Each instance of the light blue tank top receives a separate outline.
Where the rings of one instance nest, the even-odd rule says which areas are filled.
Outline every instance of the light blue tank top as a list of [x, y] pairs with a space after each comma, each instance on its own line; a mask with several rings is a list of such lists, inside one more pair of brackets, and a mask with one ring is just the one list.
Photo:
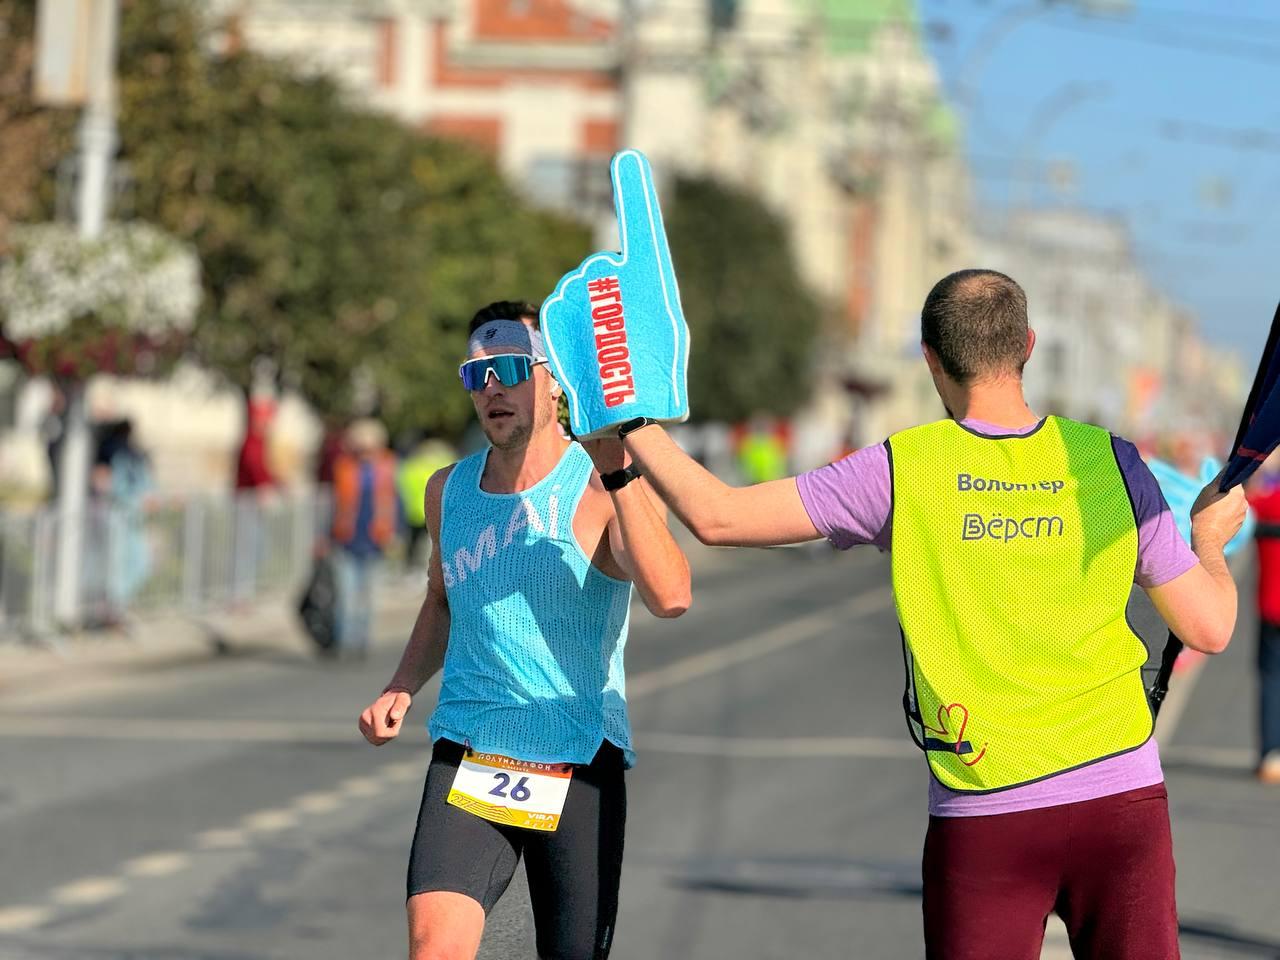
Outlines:
[[624, 751], [628, 767], [634, 762], [625, 694], [623, 655], [628, 628], [631, 584], [609, 577], [593, 567], [573, 534], [573, 518], [592, 471], [592, 460], [580, 445], [572, 442], [553, 471], [532, 488], [515, 494], [490, 494], [479, 487], [489, 450], [461, 460], [450, 474], [443, 492], [440, 546], [451, 624], [439, 701], [428, 725], [432, 739], [448, 738], [476, 749], [531, 761], [590, 763], [605, 738]]

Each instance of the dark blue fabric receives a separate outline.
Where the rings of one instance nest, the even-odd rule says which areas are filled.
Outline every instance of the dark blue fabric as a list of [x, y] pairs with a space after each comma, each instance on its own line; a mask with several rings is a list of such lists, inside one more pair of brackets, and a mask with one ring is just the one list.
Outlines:
[[1244, 412], [1234, 448], [1221, 482], [1221, 489], [1225, 491], [1246, 481], [1280, 442], [1280, 307], [1278, 307]]
[[359, 496], [353, 539], [344, 546], [351, 554], [363, 558], [380, 555], [382, 551], [372, 538], [371, 533], [375, 512], [374, 485], [374, 466], [372, 461], [362, 460], [360, 463]]
[[1259, 673], [1260, 699], [1259, 721], [1260, 725], [1260, 756], [1265, 757], [1272, 752], [1280, 752], [1280, 625], [1272, 624], [1262, 620], [1259, 626], [1259, 643], [1257, 661]]

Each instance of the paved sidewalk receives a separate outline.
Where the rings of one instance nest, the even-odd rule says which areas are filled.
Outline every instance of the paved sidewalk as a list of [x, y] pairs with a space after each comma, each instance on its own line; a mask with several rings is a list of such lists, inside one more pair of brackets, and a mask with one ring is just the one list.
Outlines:
[[[143, 669], [156, 666], [193, 663], [273, 649], [281, 649], [310, 655], [315, 648], [303, 630], [296, 612], [296, 598], [288, 594], [263, 599], [238, 611], [220, 611], [198, 616], [168, 614], [139, 617], [125, 630], [86, 631], [40, 643], [0, 642], [0, 694], [45, 683], [64, 683], [72, 679]], [[422, 585], [397, 580], [380, 586], [376, 598], [377, 623], [373, 636], [402, 641], [422, 601]]]

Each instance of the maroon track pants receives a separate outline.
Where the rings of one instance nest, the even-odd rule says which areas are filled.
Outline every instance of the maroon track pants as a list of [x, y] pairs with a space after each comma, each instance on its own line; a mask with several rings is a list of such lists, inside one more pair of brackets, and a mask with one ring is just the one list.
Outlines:
[[1065, 923], [1076, 960], [1176, 960], [1179, 956], [1172, 845], [1165, 786], [1160, 784], [1102, 798], [1029, 811], [978, 817], [931, 817], [925, 842], [923, 865], [923, 908], [927, 960], [1039, 960], [1048, 913], [1056, 911]]

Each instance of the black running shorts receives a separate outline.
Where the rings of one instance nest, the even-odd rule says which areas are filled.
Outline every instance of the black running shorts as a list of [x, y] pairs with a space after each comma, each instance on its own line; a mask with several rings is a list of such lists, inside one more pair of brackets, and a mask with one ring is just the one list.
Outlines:
[[407, 896], [434, 891], [458, 892], [477, 900], [488, 914], [508, 885], [523, 855], [534, 917], [539, 958], [602, 960], [608, 956], [616, 918], [626, 818], [625, 766], [622, 750], [605, 740], [590, 765], [576, 766], [557, 831], [548, 833], [495, 824], [446, 803], [464, 749], [462, 745], [442, 738], [434, 744], [409, 862]]

